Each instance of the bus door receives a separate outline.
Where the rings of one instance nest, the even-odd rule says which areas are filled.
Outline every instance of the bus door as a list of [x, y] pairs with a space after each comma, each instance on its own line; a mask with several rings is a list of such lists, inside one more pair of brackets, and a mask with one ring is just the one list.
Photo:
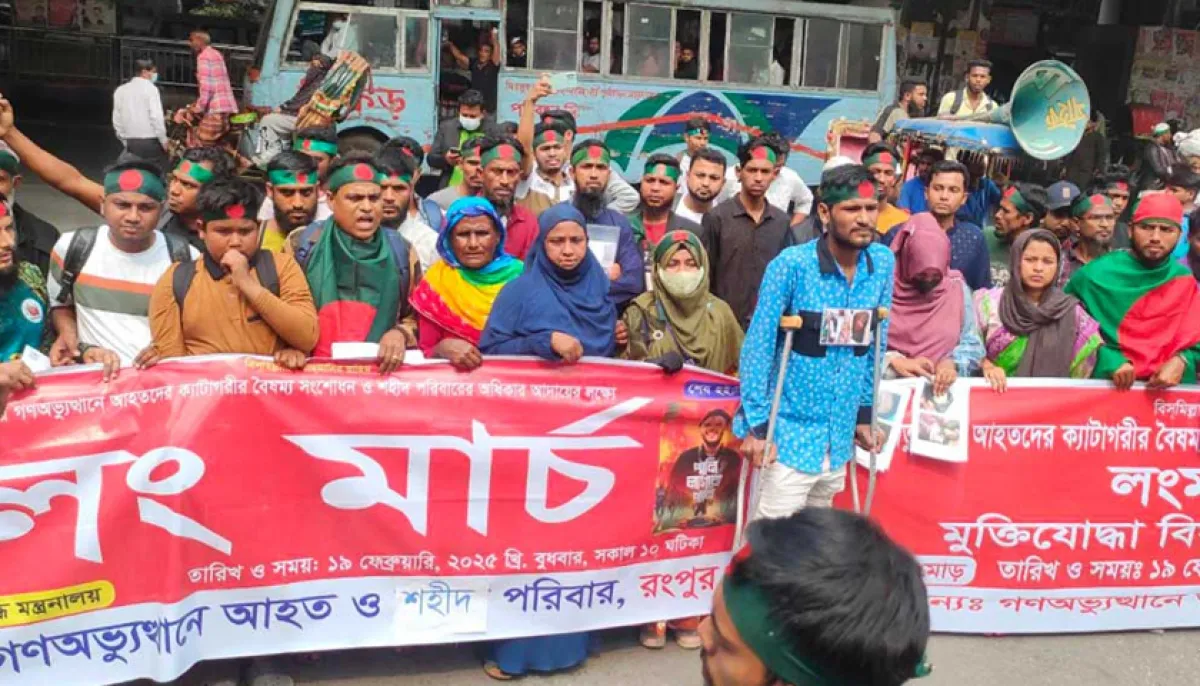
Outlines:
[[433, 51], [435, 56], [434, 72], [436, 80], [436, 119], [439, 123], [457, 116], [457, 101], [462, 93], [474, 87], [483, 92], [485, 107], [491, 114], [496, 115], [498, 64], [502, 52], [503, 32], [501, 25], [501, 0], [433, 0], [432, 14], [434, 22], [433, 37], [440, 49]]

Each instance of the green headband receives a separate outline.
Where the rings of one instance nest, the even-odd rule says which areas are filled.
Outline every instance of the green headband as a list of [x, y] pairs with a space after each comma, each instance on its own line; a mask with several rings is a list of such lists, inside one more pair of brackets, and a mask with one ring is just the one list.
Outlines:
[[693, 128], [685, 130], [685, 135], [690, 136], [697, 136], [704, 133], [707, 133], [707, 130], [700, 128]]
[[505, 143], [496, 146], [482, 153], [481, 158], [481, 166], [485, 167], [492, 162], [501, 159], [514, 161], [520, 163], [522, 159], [522, 154], [516, 147], [510, 144]]
[[410, 186], [412, 182], [412, 173], [398, 173], [396, 174], [383, 174], [381, 177], [381, 183], [402, 183]]
[[1107, 196], [1097, 193], [1089, 196], [1081, 195], [1071, 207], [1072, 216], [1077, 218], [1082, 217], [1098, 205], [1112, 206], [1111, 200]]
[[0, 151], [0, 169], [7, 172], [12, 175], [18, 174], [20, 164], [17, 158], [10, 151], [4, 150], [6, 151]]
[[166, 197], [166, 190], [161, 178], [144, 170], [133, 168], [121, 170], [116, 170], [107, 174], [104, 179], [104, 191], [106, 195], [128, 192], [141, 193], [161, 203]]
[[774, 149], [769, 146], [764, 144], [760, 144], [750, 150], [749, 155], [749, 160], [764, 160], [769, 161], [772, 165], [776, 164], [778, 158]]
[[293, 141], [293, 149], [302, 152], [317, 152], [326, 154], [332, 156], [336, 156], [338, 151], [337, 144], [325, 141], [307, 138], [302, 139], [298, 138]]
[[867, 167], [877, 164], [888, 164], [899, 170], [900, 164], [899, 159], [886, 150], [882, 150], [868, 157], [863, 160], [863, 165]]
[[581, 148], [574, 152], [571, 159], [573, 167], [584, 161], [590, 161], [600, 163], [605, 165], [609, 165], [611, 161], [611, 153], [606, 147], [593, 144]]
[[1020, 214], [1034, 214], [1033, 210], [1024, 198], [1016, 186], [1011, 186], [1003, 193], [1003, 198], [1010, 201]]
[[206, 184], [212, 181], [214, 177], [213, 172], [194, 162], [184, 159], [176, 166], [175, 171], [180, 172], [202, 185]]
[[360, 162], [339, 168], [330, 175], [327, 186], [331, 193], [335, 193], [343, 186], [354, 183], [369, 183], [380, 186], [384, 177], [377, 169], [369, 164]]
[[681, 176], [681, 170], [676, 167], [662, 163], [656, 163], [654, 167], [645, 171], [643, 176], [662, 176], [668, 178], [673, 182], [677, 184]]
[[865, 180], [856, 185], [821, 185], [820, 190], [820, 199], [822, 203], [831, 208], [842, 202], [859, 199], [875, 199], [878, 195], [878, 190], [874, 180]]
[[535, 136], [534, 141], [534, 147], [537, 148], [548, 143], [557, 143], [561, 144], [564, 142], [564, 138], [560, 132], [551, 129], [543, 131]]
[[281, 169], [268, 172], [268, 182], [274, 186], [313, 186], [318, 183], [317, 172], [302, 172], [298, 173], [292, 170]]
[[203, 219], [207, 222], [227, 220], [254, 219], [254, 214], [244, 205], [239, 203], [235, 203], [215, 211], [206, 211], [202, 213]]

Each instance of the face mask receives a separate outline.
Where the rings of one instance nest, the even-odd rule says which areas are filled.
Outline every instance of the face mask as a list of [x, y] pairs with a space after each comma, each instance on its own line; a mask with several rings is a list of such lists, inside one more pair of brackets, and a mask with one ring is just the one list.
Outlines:
[[157, 83], [158, 79], [158, 75], [157, 72], [155, 72], [151, 74], [149, 79], [151, 83]]
[[334, 31], [340, 30], [345, 27], [346, 22], [343, 20], [337, 20], [333, 22], [332, 27]]
[[672, 295], [678, 297], [687, 297], [696, 292], [703, 282], [705, 277], [705, 272], [703, 268], [694, 271], [670, 272], [658, 267], [658, 275], [665, 289]]
[[475, 131], [481, 126], [482, 120], [481, 118], [473, 118], [462, 116], [460, 114], [459, 120], [462, 128], [467, 131]]

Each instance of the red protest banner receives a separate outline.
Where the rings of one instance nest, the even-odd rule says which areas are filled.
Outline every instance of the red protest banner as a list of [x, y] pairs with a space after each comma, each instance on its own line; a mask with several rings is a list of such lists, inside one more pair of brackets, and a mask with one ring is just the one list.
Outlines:
[[[1200, 519], [1200, 389], [1116, 392], [1107, 382], [1013, 381], [1002, 396], [977, 380], [970, 383], [969, 429], [951, 437], [966, 442], [968, 460], [962, 464], [896, 452], [886, 473], [881, 474], [871, 517], [920, 558], [925, 572], [935, 631], [971, 633], [1026, 633], [1081, 632], [1200, 626], [1200, 550], [1195, 547]], [[903, 387], [903, 383], [887, 382], [885, 390]], [[860, 489], [865, 487], [866, 475], [859, 469]]]
[[467, 375], [442, 364], [412, 367], [382, 378], [369, 366], [314, 364], [302, 374], [284, 372], [262, 358], [222, 357], [174, 361], [103, 384], [94, 370], [43, 377], [37, 390], [12, 401], [0, 421], [0, 560], [0, 679], [7, 683], [107, 683], [145, 677], [169, 681], [199, 660], [243, 655], [510, 637], [626, 625], [705, 613], [732, 542], [736, 494], [723, 486], [736, 480], [741, 460], [729, 459], [730, 432], [701, 432], [700, 421], [714, 412], [733, 413], [738, 386], [729, 378], [689, 369], [672, 376], [640, 363], [589, 362], [569, 367], [528, 361], [492, 360]]

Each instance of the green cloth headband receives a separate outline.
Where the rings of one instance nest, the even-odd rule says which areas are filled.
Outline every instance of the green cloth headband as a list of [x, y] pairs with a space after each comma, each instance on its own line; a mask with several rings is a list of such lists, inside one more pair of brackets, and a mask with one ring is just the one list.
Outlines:
[[332, 156], [336, 156], [338, 151], [338, 144], [319, 140], [306, 138], [304, 139], [296, 139], [293, 143], [293, 149], [302, 152], [317, 152], [326, 154]]
[[657, 244], [654, 251], [653, 257], [655, 264], [660, 263], [674, 246], [682, 244], [692, 255], [698, 263], [702, 262], [704, 251], [702, 244], [697, 236], [690, 231], [682, 230], [676, 230], [665, 235]]
[[268, 181], [274, 186], [312, 186], [316, 185], [318, 181], [316, 172], [302, 172], [298, 173], [292, 170], [281, 169], [268, 172]]
[[1011, 186], [1004, 192], [1003, 197], [1011, 202], [1020, 214], [1034, 214], [1033, 210], [1028, 204], [1016, 186]]
[[685, 135], [690, 136], [697, 136], [708, 132], [704, 129], [700, 128], [692, 128], [686, 130]]
[[412, 174], [408, 173], [402, 174], [383, 174], [381, 178], [381, 183], [402, 183], [410, 186], [412, 182]]
[[481, 154], [481, 166], [485, 167], [492, 162], [498, 160], [511, 160], [520, 163], [522, 159], [522, 154], [515, 146], [505, 143], [496, 146]]
[[5, 149], [4, 151], [0, 151], [0, 169], [7, 172], [12, 175], [16, 175], [19, 171], [19, 162], [15, 155]]
[[534, 141], [534, 147], [537, 148], [548, 143], [558, 143], [560, 144], [564, 142], [563, 136], [556, 130], [551, 129], [543, 131], [535, 136]]
[[750, 160], [764, 160], [768, 161], [773, 165], [777, 163], [777, 155], [774, 149], [769, 146], [764, 144], [754, 147], [750, 152]]
[[574, 167], [584, 161], [590, 161], [606, 165], [609, 165], [611, 161], [611, 153], [606, 147], [599, 145], [590, 145], [579, 149], [572, 155], [571, 162]]
[[899, 160], [888, 151], [882, 150], [868, 157], [863, 160], [863, 165], [869, 167], [876, 164], [889, 164], [897, 169], [901, 166]]
[[662, 163], [657, 163], [654, 167], [644, 172], [644, 176], [662, 176], [668, 178], [672, 181], [677, 184], [681, 176], [681, 170], [676, 167]]
[[771, 603], [761, 589], [751, 583], [735, 583], [728, 573], [723, 580], [724, 605], [741, 639], [763, 663], [769, 672], [791, 686], [839, 686], [836, 682], [828, 680], [796, 654], [793, 647], [773, 620]]
[[874, 180], [864, 180], [856, 186], [848, 184], [844, 185], [821, 185], [820, 190], [820, 198], [822, 203], [831, 208], [842, 202], [859, 199], [875, 199], [878, 195], [878, 190]]
[[1106, 196], [1098, 193], [1090, 196], [1080, 196], [1072, 206], [1071, 210], [1072, 216], [1077, 218], [1082, 217], [1094, 208], [1101, 205], [1112, 207], [1111, 200]]
[[212, 181], [214, 177], [213, 172], [205, 168], [199, 164], [185, 159], [180, 162], [175, 169], [176, 172], [180, 172], [202, 185], [206, 184]]
[[360, 162], [339, 168], [330, 175], [327, 186], [331, 193], [335, 193], [343, 186], [354, 183], [369, 183], [381, 186], [383, 176], [377, 169], [369, 164]]
[[131, 168], [122, 170], [116, 170], [107, 174], [104, 179], [104, 191], [106, 195], [129, 192], [140, 193], [160, 202], [166, 198], [166, 190], [161, 178], [155, 175], [140, 169]]
[[246, 206], [237, 202], [215, 211], [207, 211], [203, 212], [203, 219], [207, 222], [227, 220], [254, 219], [254, 214], [250, 212]]

